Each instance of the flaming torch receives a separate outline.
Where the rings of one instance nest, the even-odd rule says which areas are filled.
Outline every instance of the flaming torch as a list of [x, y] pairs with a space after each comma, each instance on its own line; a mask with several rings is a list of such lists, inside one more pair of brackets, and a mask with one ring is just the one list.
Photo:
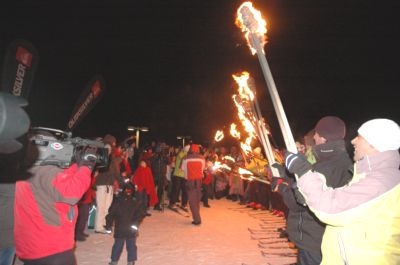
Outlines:
[[224, 137], [224, 132], [221, 130], [217, 130], [216, 135], [215, 133], [214, 139], [216, 142], [220, 142]]
[[[238, 109], [239, 113], [239, 117], [246, 129], [247, 126], [251, 128], [251, 130], [246, 130], [256, 136], [262, 144], [268, 160], [270, 165], [275, 164], [274, 149], [271, 144], [268, 136], [269, 132], [266, 128], [265, 123], [258, 105], [258, 102], [255, 96], [255, 83], [253, 78], [251, 78], [249, 72], [243, 72], [240, 76], [232, 75], [234, 79], [237, 83], [239, 87], [238, 89], [239, 95], [234, 97], [234, 101]], [[275, 176], [279, 175], [277, 169], [272, 167], [271, 170]]]
[[266, 27], [266, 23], [262, 16], [260, 11], [254, 9], [251, 2], [244, 2], [237, 10], [236, 26], [237, 24], [245, 34], [249, 46], [253, 55], [256, 53], [258, 57], [267, 85], [278, 119], [285, 143], [287, 149], [292, 152], [297, 153], [297, 150], [293, 136], [278, 93], [276, 87], [274, 80], [264, 53], [263, 47], [266, 43], [266, 39], [265, 35], [267, 31]]
[[239, 131], [237, 131], [236, 126], [237, 128], [236, 124], [232, 123], [230, 129], [230, 134], [235, 138], [239, 140], [240, 140], [240, 138], [241, 136]]

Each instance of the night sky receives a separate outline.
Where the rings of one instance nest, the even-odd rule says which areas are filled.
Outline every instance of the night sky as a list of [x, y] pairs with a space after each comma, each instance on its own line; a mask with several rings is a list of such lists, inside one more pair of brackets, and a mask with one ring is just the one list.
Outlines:
[[[231, 75], [246, 70], [255, 78], [258, 98], [263, 114], [272, 127], [273, 135], [279, 145], [283, 142], [275, 113], [257, 57], [251, 55], [243, 35], [234, 23], [236, 10], [243, 1], [221, 0], [195, 1], [160, 0], [126, 1], [47, 1], [14, 1], [8, 4], [2, 3], [0, 10], [0, 57], [2, 61], [8, 44], [16, 38], [31, 41], [38, 51], [40, 59], [29, 99], [28, 111], [33, 125], [64, 129], [80, 94], [94, 74], [100, 74], [106, 82], [106, 91], [101, 100], [74, 130], [74, 135], [84, 137], [102, 136], [109, 132], [121, 139], [127, 136], [127, 125], [150, 127], [150, 132], [140, 134], [144, 142], [156, 138], [176, 145], [176, 135], [190, 135], [194, 141], [204, 144], [212, 142], [216, 129], [228, 128], [232, 122], [239, 123], [231, 97], [238, 89]], [[399, 101], [400, 23], [398, 19], [400, 1], [306, 1], [266, 0], [252, 2], [262, 12], [268, 23], [268, 42], [264, 49], [291, 128], [297, 139], [312, 128], [318, 119], [326, 115], [337, 115], [347, 122], [350, 140], [359, 124], [371, 118], [384, 117], [400, 121]]]

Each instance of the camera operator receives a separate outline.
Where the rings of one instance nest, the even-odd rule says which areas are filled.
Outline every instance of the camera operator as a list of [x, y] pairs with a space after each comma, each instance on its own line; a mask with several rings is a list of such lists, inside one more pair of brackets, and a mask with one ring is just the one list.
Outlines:
[[30, 120], [23, 107], [27, 106], [28, 102], [24, 99], [4, 92], [0, 92], [0, 233], [1, 237], [0, 244], [0, 265], [9, 265], [13, 264], [15, 255], [14, 231], [14, 217], [15, 183], [19, 176], [18, 171], [23, 155], [23, 142], [20, 140], [24, 140], [22, 136], [28, 131], [30, 124]]
[[15, 193], [15, 226], [14, 230], [16, 251], [17, 256], [27, 265], [73, 265], [77, 264], [74, 253], [74, 230], [77, 218], [77, 203], [88, 189], [91, 181], [91, 173], [99, 157], [98, 151], [97, 147], [89, 146], [85, 146], [74, 150], [73, 159], [75, 162], [67, 168], [62, 168], [56, 165], [50, 164], [33, 165], [27, 172], [29, 176], [26, 180], [17, 181]]

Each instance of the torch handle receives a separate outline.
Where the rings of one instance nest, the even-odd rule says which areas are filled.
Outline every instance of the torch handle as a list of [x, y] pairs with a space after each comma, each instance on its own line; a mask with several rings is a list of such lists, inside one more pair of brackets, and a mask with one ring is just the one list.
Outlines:
[[[253, 122], [257, 123], [253, 125], [257, 131], [257, 134], [262, 144], [268, 160], [268, 162], [270, 166], [275, 163], [275, 158], [272, 145], [271, 144], [269, 140], [268, 133], [268, 132], [265, 127], [265, 125], [261, 120], [260, 113], [257, 113], [257, 111], [254, 106], [252, 106], [253, 112], [256, 112], [257, 114], [255, 118], [257, 119]], [[275, 168], [274, 167], [270, 167], [272, 172], [273, 176], [279, 176], [279, 171]]]
[[290, 152], [297, 153], [297, 150], [293, 135], [290, 128], [289, 124], [280, 99], [274, 80], [267, 61], [262, 48], [258, 39], [254, 34], [249, 34], [252, 39], [252, 43], [256, 51], [267, 85], [277, 116], [279, 124], [281, 128], [286, 147]]

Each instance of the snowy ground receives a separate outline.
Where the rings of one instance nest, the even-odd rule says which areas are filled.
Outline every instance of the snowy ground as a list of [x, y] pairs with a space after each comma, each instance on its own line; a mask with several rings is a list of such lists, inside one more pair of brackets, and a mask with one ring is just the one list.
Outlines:
[[[295, 262], [294, 254], [296, 250], [290, 249], [287, 240], [279, 238], [279, 234], [276, 229], [284, 226], [284, 219], [272, 215], [268, 212], [252, 210], [229, 200], [210, 200], [211, 208], [201, 208], [202, 223], [199, 227], [191, 224], [192, 219], [177, 214], [166, 208], [163, 212], [151, 211], [152, 216], [145, 219], [140, 228], [140, 234], [137, 241], [138, 249], [138, 259], [136, 265], [153, 265], [163, 264], [186, 265], [223, 265], [227, 264], [232, 265], [290, 264]], [[93, 234], [93, 230], [89, 230], [90, 236], [87, 241], [77, 243], [76, 253], [79, 265], [91, 265], [108, 264], [113, 240], [112, 235]], [[119, 264], [126, 265], [126, 253], [124, 249]]]
[[[253, 210], [234, 202], [224, 199], [210, 201], [211, 208], [201, 208], [202, 223], [199, 227], [191, 224], [192, 218], [182, 216], [166, 208], [163, 212], [151, 211], [152, 216], [145, 218], [140, 228], [140, 234], [137, 241], [138, 249], [138, 259], [135, 265], [158, 265], [162, 264], [187, 265], [279, 265], [296, 263], [295, 250], [290, 247], [286, 239], [280, 239], [277, 229], [283, 227], [285, 223], [284, 219], [273, 215], [267, 211]], [[76, 254], [79, 265], [104, 265], [108, 264], [114, 237], [110, 235], [94, 234], [92, 229], [87, 231], [90, 235], [86, 241], [77, 243]], [[126, 265], [126, 250], [123, 251], [119, 264]], [[17, 261], [17, 265], [22, 264]]]

